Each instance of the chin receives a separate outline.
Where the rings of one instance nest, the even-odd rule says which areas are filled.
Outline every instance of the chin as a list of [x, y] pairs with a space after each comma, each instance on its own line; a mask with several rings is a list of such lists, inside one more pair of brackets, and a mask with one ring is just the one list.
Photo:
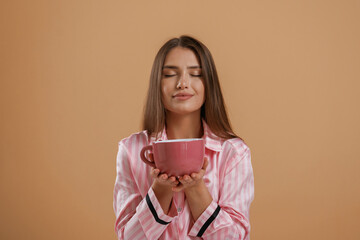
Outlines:
[[199, 111], [200, 113], [200, 108], [198, 109], [169, 109], [168, 112], [178, 115], [186, 115], [194, 113]]

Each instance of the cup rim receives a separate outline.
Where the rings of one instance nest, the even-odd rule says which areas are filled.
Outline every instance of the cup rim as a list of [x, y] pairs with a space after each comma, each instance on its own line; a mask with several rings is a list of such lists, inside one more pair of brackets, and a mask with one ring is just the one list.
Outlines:
[[161, 143], [176, 142], [183, 142], [198, 141], [203, 140], [203, 138], [187, 138], [185, 139], [178, 139], [162, 140], [156, 141], [153, 143]]

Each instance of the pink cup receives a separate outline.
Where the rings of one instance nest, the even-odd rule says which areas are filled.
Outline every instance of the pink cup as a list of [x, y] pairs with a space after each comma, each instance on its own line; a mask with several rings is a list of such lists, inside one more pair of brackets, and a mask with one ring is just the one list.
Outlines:
[[[199, 172], [203, 164], [204, 156], [204, 140], [201, 138], [194, 138], [192, 139], [176, 139], [172, 140], [156, 141], [151, 145], [146, 146], [141, 149], [140, 155], [141, 159], [147, 164], [155, 168], [159, 168], [162, 173], [166, 173], [170, 176], [182, 176], [186, 174], [196, 173]], [[145, 152], [149, 150], [153, 152], [154, 162], [152, 162], [145, 157]]]

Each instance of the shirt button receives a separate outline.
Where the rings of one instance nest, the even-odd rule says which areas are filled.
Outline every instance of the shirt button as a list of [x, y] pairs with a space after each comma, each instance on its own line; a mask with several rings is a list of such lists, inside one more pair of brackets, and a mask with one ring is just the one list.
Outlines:
[[178, 213], [180, 213], [182, 209], [181, 207], [178, 207], [177, 210]]

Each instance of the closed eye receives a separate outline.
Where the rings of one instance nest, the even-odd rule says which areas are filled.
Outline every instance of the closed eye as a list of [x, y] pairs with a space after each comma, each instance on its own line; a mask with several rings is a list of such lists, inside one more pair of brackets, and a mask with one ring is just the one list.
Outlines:
[[[177, 75], [178, 74], [164, 74], [164, 77], [173, 77]], [[198, 75], [194, 74], [190, 74], [190, 76], [195, 77], [202, 77], [202, 75], [200, 74]]]
[[176, 76], [176, 74], [164, 74], [164, 77], [171, 77]]

